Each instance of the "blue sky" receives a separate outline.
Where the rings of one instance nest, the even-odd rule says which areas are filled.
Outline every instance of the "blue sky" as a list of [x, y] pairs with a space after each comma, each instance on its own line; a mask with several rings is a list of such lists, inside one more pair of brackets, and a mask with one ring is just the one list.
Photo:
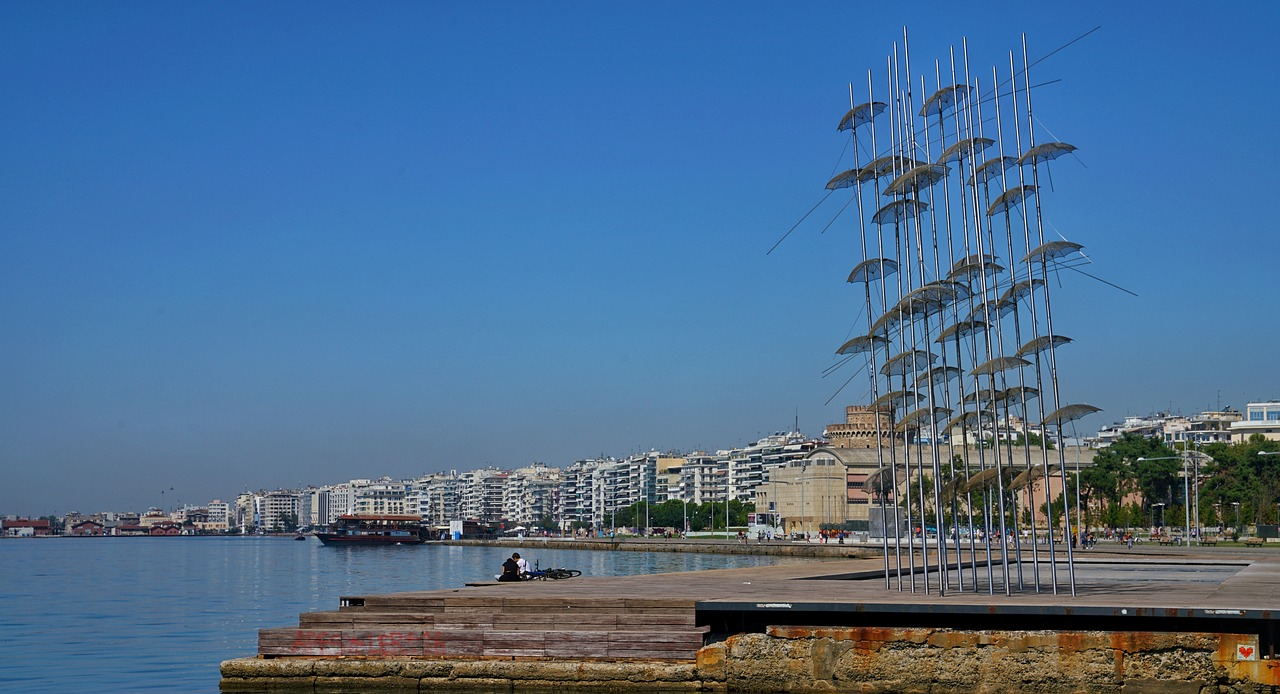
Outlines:
[[858, 315], [855, 290], [843, 281], [857, 258], [852, 215], [821, 232], [839, 206], [830, 200], [769, 256], [765, 251], [821, 197], [845, 144], [834, 127], [848, 106], [848, 84], [863, 85], [908, 27], [913, 61], [927, 66], [967, 38], [974, 69], [1006, 66], [1024, 31], [1034, 59], [1099, 26], [1103, 28], [1036, 67], [1036, 114], [1053, 137], [1079, 146], [1079, 160], [1056, 165], [1045, 217], [1096, 261], [1089, 271], [1138, 293], [1137, 298], [1073, 274], [1054, 289], [1055, 328], [1077, 341], [1059, 352], [1067, 400], [1104, 407], [1080, 429], [1159, 408], [1185, 412], [1280, 397], [1275, 297], [1278, 250], [1269, 173], [1278, 159], [1275, 37], [1280, 7], [1273, 3], [1128, 3], [1018, 4], [912, 13], [892, 3], [303, 3], [24, 3], [0, 5], [0, 453], [0, 514], [139, 508], [164, 502], [203, 502], [243, 490], [542, 461], [556, 466], [599, 454], [738, 446], [794, 423], [812, 435], [865, 397], [861, 379], [830, 400], [850, 372], [821, 377]]

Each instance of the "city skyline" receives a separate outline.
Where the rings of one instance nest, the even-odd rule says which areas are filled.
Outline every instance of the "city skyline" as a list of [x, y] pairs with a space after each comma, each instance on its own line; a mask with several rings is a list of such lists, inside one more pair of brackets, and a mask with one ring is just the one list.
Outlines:
[[855, 262], [856, 219], [828, 199], [772, 253], [765, 252], [822, 197], [845, 144], [834, 125], [906, 28], [931, 85], [933, 63], [966, 38], [975, 72], [1006, 64], [1025, 31], [1032, 60], [1088, 34], [1036, 66], [1036, 117], [1060, 139], [1078, 146], [1078, 159], [1054, 165], [1045, 218], [1097, 263], [1085, 270], [1138, 295], [1068, 272], [1055, 290], [1055, 327], [1076, 341], [1059, 351], [1066, 400], [1104, 408], [1079, 424], [1081, 435], [1130, 414], [1211, 409], [1280, 398], [1272, 286], [1279, 241], [1264, 222], [1265, 172], [1280, 151], [1264, 120], [1279, 97], [1262, 88], [1280, 61], [1268, 48], [1280, 9], [1270, 5], [1136, 7], [1089, 3], [1066, 9], [1000, 5], [987, 12], [929, 12], [822, 4], [784, 10], [765, 3], [617, 7], [559, 3], [539, 6], [13, 5], [0, 9], [0, 64], [11, 105], [0, 112], [9, 166], [0, 171], [0, 461], [6, 469], [0, 512], [32, 514], [120, 505], [146, 507], [162, 487], [203, 499], [369, 469], [398, 478], [451, 469], [560, 465], [601, 454], [736, 447], [795, 424], [811, 435], [869, 397], [850, 366], [822, 377], [861, 318], [855, 289], [843, 280]]

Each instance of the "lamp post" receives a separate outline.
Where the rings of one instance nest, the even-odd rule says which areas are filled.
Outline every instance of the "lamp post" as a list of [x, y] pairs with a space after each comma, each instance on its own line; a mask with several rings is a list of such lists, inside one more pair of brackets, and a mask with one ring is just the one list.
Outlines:
[[1235, 530], [1236, 528], [1237, 537], [1242, 533], [1242, 529], [1240, 523], [1240, 502], [1232, 502], [1232, 504], [1235, 508], [1236, 520]]

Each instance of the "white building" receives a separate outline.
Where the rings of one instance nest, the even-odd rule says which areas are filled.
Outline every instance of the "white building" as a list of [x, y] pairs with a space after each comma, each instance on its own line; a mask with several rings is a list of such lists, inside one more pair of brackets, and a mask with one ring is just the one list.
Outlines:
[[1280, 401], [1271, 401], [1248, 403], [1242, 420], [1231, 423], [1230, 431], [1232, 442], [1237, 443], [1246, 442], [1254, 435], [1261, 435], [1268, 440], [1280, 441]]
[[363, 480], [352, 480], [350, 484], [352, 492], [353, 513], [363, 515], [406, 515], [406, 483], [397, 482], [386, 476], [375, 481]]

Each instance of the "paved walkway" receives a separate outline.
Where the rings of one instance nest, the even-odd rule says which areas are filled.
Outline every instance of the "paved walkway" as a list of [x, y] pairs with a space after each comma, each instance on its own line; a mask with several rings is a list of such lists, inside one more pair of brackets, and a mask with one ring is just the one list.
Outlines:
[[1280, 610], [1280, 553], [1256, 549], [1160, 547], [1155, 550], [1096, 549], [1076, 552], [1077, 596], [1070, 595], [1065, 566], [1059, 554], [1058, 595], [1054, 595], [1043, 554], [1040, 563], [1041, 592], [1036, 592], [1032, 583], [1033, 569], [1028, 565], [1023, 569], [1024, 588], [1018, 589], [1014, 572], [1012, 594], [1007, 596], [998, 584], [995, 595], [987, 593], [985, 574], [979, 574], [981, 592], [972, 592], [972, 572], [965, 570], [966, 591], [950, 590], [945, 597], [937, 595], [936, 576], [931, 577], [929, 593], [924, 592], [924, 576], [917, 576], [916, 593], [910, 592], [910, 579], [904, 575], [902, 591], [895, 580], [887, 590], [883, 578], [884, 558], [819, 561], [775, 566], [622, 577], [583, 577], [565, 580], [480, 585], [450, 590], [396, 594], [408, 598], [464, 591], [468, 596], [519, 597], [661, 597], [711, 601], [754, 602], [841, 602], [903, 604], [939, 602], [975, 605], [999, 603], [1070, 606], [1126, 606], [1150, 608]]

